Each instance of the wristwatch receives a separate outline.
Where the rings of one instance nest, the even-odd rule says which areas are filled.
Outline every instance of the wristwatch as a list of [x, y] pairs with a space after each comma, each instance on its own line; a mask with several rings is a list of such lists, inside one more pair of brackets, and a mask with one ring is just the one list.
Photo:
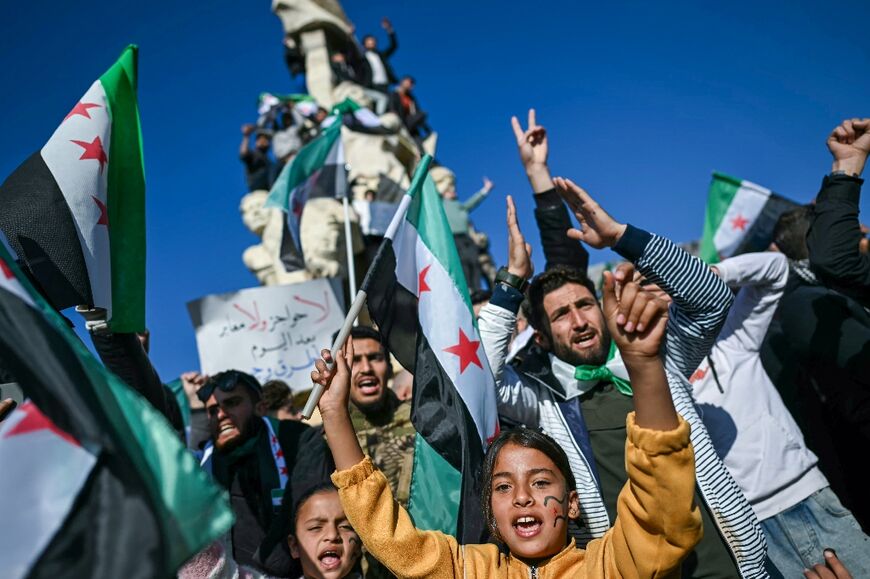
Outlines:
[[496, 283], [503, 283], [513, 288], [522, 293], [524, 293], [528, 285], [528, 281], [521, 277], [510, 273], [506, 267], [501, 267], [498, 271], [495, 279]]

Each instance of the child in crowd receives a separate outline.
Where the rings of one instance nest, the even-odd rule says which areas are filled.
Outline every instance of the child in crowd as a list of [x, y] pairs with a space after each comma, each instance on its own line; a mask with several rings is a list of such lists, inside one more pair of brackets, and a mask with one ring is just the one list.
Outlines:
[[[568, 519], [578, 518], [581, 507], [566, 453], [554, 440], [536, 431], [523, 428], [504, 432], [490, 445], [484, 468], [483, 515], [499, 544], [459, 545], [451, 535], [416, 529], [406, 511], [393, 499], [388, 482], [360, 449], [347, 409], [353, 345], [349, 340], [330, 368], [333, 357], [324, 349], [311, 378], [326, 389], [319, 403], [327, 439], [338, 470], [333, 476], [344, 510], [368, 550], [399, 577], [658, 577], [678, 575], [681, 562], [702, 537], [700, 512], [694, 501], [694, 456], [689, 437], [689, 425], [674, 410], [659, 352], [666, 324], [666, 303], [644, 303], [634, 283], [623, 284], [618, 298], [613, 275], [606, 273], [604, 291], [604, 311], [610, 331], [624, 358], [634, 392], [635, 412], [627, 417], [626, 467], [630, 478], [620, 494], [616, 524], [601, 538], [591, 541], [583, 551], [568, 536]], [[625, 332], [624, 322], [634, 306], [655, 308], [654, 319], [642, 331]]]
[[304, 579], [336, 579], [361, 577], [354, 569], [361, 556], [361, 540], [350, 524], [342, 508], [338, 492], [332, 484], [326, 483], [314, 487], [300, 497], [295, 508], [293, 531], [288, 537], [288, 543], [292, 556], [300, 561]]

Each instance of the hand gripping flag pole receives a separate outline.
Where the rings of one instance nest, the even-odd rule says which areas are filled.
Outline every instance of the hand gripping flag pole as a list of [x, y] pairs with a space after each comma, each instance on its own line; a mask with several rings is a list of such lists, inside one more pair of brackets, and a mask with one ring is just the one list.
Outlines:
[[[357, 292], [340, 330], [332, 345], [331, 351], [334, 355], [341, 348], [347, 339], [366, 301], [368, 288], [380, 262], [385, 249], [392, 239], [405, 217], [414, 195], [421, 189], [432, 159], [431, 155], [425, 155], [417, 165], [410, 187], [401, 201], [385, 234], [384, 239], [372, 263], [367, 272], [361, 288]], [[302, 413], [303, 418], [310, 419], [323, 393], [323, 387], [319, 384], [314, 384]], [[351, 255], [350, 246], [347, 253]]]

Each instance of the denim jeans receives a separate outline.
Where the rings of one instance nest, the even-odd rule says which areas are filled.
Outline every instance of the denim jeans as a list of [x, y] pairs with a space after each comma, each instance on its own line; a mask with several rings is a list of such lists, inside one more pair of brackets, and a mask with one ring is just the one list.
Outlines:
[[761, 522], [767, 542], [769, 559], [785, 577], [802, 577], [802, 570], [824, 561], [823, 549], [833, 548], [837, 555], [854, 577], [870, 577], [870, 537], [864, 534], [851, 512], [844, 507], [830, 487], [826, 487], [791, 508]]

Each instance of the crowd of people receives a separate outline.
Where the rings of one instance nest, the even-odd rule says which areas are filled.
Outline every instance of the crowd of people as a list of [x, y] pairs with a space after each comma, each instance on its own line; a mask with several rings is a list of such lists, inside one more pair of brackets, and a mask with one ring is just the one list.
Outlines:
[[[494, 375], [500, 432], [488, 445], [481, 471], [462, 475], [479, 478], [486, 535], [479, 544], [460, 544], [448, 533], [418, 529], [408, 511], [418, 440], [411, 373], [395, 365], [385, 338], [377, 327], [355, 326], [340, 351], [323, 350], [310, 379], [325, 390], [318, 404], [321, 425], [302, 420], [304, 398], [279, 381], [264, 383], [238, 369], [207, 376], [192, 371], [165, 385], [149, 359], [150, 334], [111, 333], [92, 309], [79, 308], [102, 363], [164, 415], [209, 475], [227, 492], [236, 521], [227, 536], [197, 554], [177, 572], [181, 578], [244, 577], [366, 578], [409, 577], [805, 577], [813, 579], [870, 577], [870, 500], [863, 484], [862, 458], [870, 444], [870, 245], [858, 215], [862, 175], [870, 149], [870, 119], [846, 119], [826, 139], [834, 163], [814, 201], [780, 216], [768, 251], [732, 256], [709, 266], [665, 237], [619, 220], [606, 193], [594, 197], [570, 179], [552, 175], [547, 130], [530, 110], [526, 124], [511, 118], [521, 169], [527, 177], [545, 264], [537, 274], [511, 198], [506, 197], [507, 260], [494, 276], [484, 273], [468, 216], [495, 188], [491, 180], [465, 202], [458, 201], [454, 184], [442, 191], [443, 209], [454, 240], [480, 332], [479, 347]], [[250, 191], [270, 188], [280, 168], [318, 134], [329, 112], [310, 99], [265, 96], [257, 122], [243, 126], [240, 151]], [[432, 131], [413, 94], [414, 78], [396, 76], [389, 61], [398, 43], [391, 23], [382, 20], [390, 45], [381, 50], [374, 35], [330, 53], [335, 83], [350, 81], [364, 86], [376, 114], [394, 111], [419, 144]], [[588, 274], [589, 248], [615, 250], [625, 261], [604, 274], [600, 292]], [[287, 64], [300, 72], [295, 46], [287, 44]], [[15, 404], [1, 401], [0, 421]]]
[[[529, 179], [546, 266], [537, 276], [510, 196], [507, 200], [508, 259], [489, 295], [476, 307], [482, 347], [495, 377], [501, 432], [490, 444], [480, 476], [489, 543], [459, 545], [450, 534], [416, 529], [407, 510], [416, 448], [412, 396], [407, 395], [408, 375], [397, 381], [385, 339], [375, 327], [357, 326], [340, 352], [323, 351], [311, 379], [326, 389], [319, 403], [322, 426], [302, 423], [297, 400], [280, 381], [264, 384], [236, 369], [208, 377], [186, 373], [177, 392], [163, 385], [147, 357], [150, 335], [114, 334], [92, 324], [93, 344], [106, 365], [165, 415], [200, 458], [202, 467], [227, 491], [237, 520], [226, 538], [199, 553], [178, 572], [180, 577], [250, 576], [277, 577], [587, 577], [864, 577], [870, 573], [869, 511], [861, 480], [861, 452], [870, 441], [868, 372], [870, 259], [857, 215], [862, 173], [870, 148], [870, 119], [844, 121], [827, 139], [835, 163], [813, 204], [781, 215], [768, 252], [738, 255], [708, 266], [663, 237], [615, 219], [581, 187], [549, 172], [547, 132], [531, 110], [527, 127], [512, 119], [522, 167]], [[600, 296], [586, 272], [588, 248], [612, 248], [626, 261], [605, 275]], [[515, 349], [520, 317], [527, 322], [528, 340]]]
[[[432, 132], [427, 120], [428, 116], [420, 107], [414, 93], [415, 79], [411, 76], [397, 76], [389, 60], [398, 48], [397, 36], [389, 19], [383, 18], [382, 25], [388, 37], [388, 47], [380, 49], [375, 35], [365, 35], [361, 43], [351, 30], [350, 42], [341, 43], [335, 40], [329, 43], [330, 68], [334, 87], [346, 82], [358, 85], [369, 100], [371, 113], [379, 117], [387, 113], [395, 114], [403, 128], [414, 141], [420, 153], [424, 153], [423, 143]], [[271, 189], [282, 169], [293, 160], [301, 148], [316, 138], [330, 121], [324, 122], [331, 113], [308, 95], [275, 95], [264, 92], [260, 98], [259, 116], [256, 122], [243, 125], [239, 156], [243, 164], [249, 192]], [[491, 289], [495, 276], [487, 236], [474, 229], [469, 216], [486, 198], [495, 185], [486, 177], [481, 189], [464, 201], [458, 200], [453, 173], [441, 188], [445, 210], [459, 253], [468, 286], [471, 290]], [[375, 122], [361, 123], [351, 114], [344, 113], [342, 120], [347, 129], [373, 134], [394, 135], [400, 129]], [[382, 238], [383, 231], [369, 229], [369, 222], [363, 219], [361, 232], [364, 245], [363, 269], [368, 266]], [[292, 75], [305, 73], [305, 63], [292, 39], [285, 39], [286, 59]], [[381, 192], [366, 188], [362, 201], [369, 203], [385, 203], [395, 210], [396, 191]], [[344, 264], [331, 269], [343, 271]], [[305, 247], [298, 251], [305, 254]]]

